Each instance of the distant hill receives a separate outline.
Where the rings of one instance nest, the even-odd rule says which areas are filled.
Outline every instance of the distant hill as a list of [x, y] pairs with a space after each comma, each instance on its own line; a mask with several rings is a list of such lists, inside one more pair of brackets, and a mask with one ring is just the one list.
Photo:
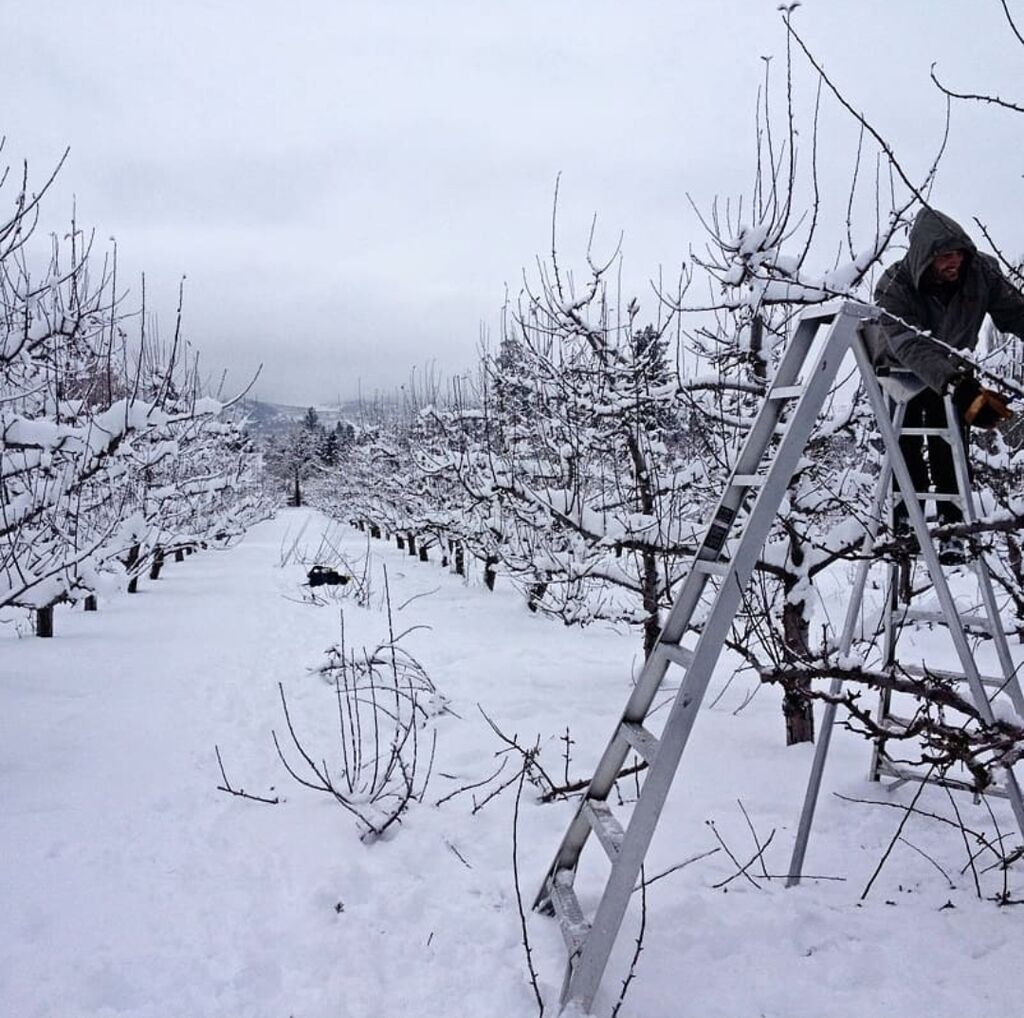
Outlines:
[[[236, 405], [238, 416], [246, 418], [250, 431], [257, 435], [270, 435], [288, 430], [303, 419], [309, 408], [309, 404], [302, 406], [275, 403], [252, 398], [245, 398]], [[351, 422], [358, 417], [358, 406], [354, 402], [350, 405], [327, 407], [314, 405], [320, 424], [326, 429], [331, 430], [339, 422]]]

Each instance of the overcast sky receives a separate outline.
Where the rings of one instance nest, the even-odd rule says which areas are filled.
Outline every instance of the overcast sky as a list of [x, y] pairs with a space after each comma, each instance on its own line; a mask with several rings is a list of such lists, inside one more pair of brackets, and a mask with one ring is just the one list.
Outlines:
[[[505, 292], [549, 245], [552, 193], [561, 172], [559, 234], [567, 262], [582, 254], [592, 214], [599, 214], [599, 240], [611, 248], [622, 231], [627, 281], [639, 288], [663, 266], [671, 272], [702, 237], [685, 197], [706, 208], [715, 194], [738, 194], [751, 183], [755, 97], [767, 54], [781, 74], [786, 36], [774, 0], [590, 0], [293, 2], [1, 0], [0, 134], [6, 134], [6, 162], [29, 159], [34, 180], [41, 181], [67, 145], [72, 151], [46, 207], [49, 228], [66, 220], [75, 195], [79, 220], [118, 240], [122, 274], [145, 271], [150, 301], [170, 329], [179, 277], [186, 275], [185, 327], [211, 372], [227, 367], [237, 383], [263, 361], [258, 395], [305, 404], [401, 384], [413, 366], [434, 362], [448, 372], [472, 364], [482, 325], [494, 329]], [[997, 0], [806, 0], [793, 21], [848, 96], [886, 134], [909, 169], [923, 173], [941, 136], [945, 106], [927, 78], [932, 61], [954, 86], [1022, 99], [1024, 51], [1010, 36]], [[932, 201], [967, 225], [978, 214], [1013, 252], [1024, 249], [1024, 117], [962, 104], [953, 109], [952, 137]], [[838, 193], [853, 161], [855, 138], [849, 118], [825, 104], [820, 155], [826, 186]], [[798, 100], [811, 100], [815, 83], [797, 58]], [[10, 186], [0, 196], [0, 214], [14, 198]]]

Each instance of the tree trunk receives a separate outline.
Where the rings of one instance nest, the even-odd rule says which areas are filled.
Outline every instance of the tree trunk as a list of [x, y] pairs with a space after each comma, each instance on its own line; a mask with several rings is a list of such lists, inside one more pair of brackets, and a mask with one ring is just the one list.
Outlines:
[[95, 594], [90, 594], [85, 598], [84, 605], [84, 610], [87, 612], [96, 612], [98, 609], [98, 602]]
[[[807, 605], [803, 600], [791, 602], [790, 597], [800, 578], [791, 575], [786, 577], [783, 587], [785, 594], [785, 603], [782, 609], [782, 640], [787, 651], [802, 662], [810, 657], [810, 629], [804, 611]], [[814, 743], [814, 704], [808, 696], [801, 695], [801, 688], [811, 689], [809, 680], [796, 689], [785, 693], [782, 698], [782, 716], [785, 720], [785, 746], [796, 746], [800, 743]], [[797, 541], [790, 538], [790, 559], [799, 569], [804, 560], [804, 552]]]
[[[136, 565], [140, 556], [140, 546], [136, 544], [131, 547], [126, 561], [125, 562], [126, 569], [130, 572]], [[133, 575], [130, 579], [127, 588], [128, 593], [135, 594], [138, 589], [138, 579], [137, 575]]]
[[[806, 696], [802, 696], [799, 689], [782, 696], [782, 715], [785, 719], [785, 746], [795, 746], [799, 743], [814, 743], [814, 703]], [[804, 614], [804, 601], [793, 604], [787, 603], [782, 610], [782, 632], [786, 647], [802, 658], [807, 657], [809, 631]], [[801, 684], [801, 688], [810, 689], [810, 681]]]
[[374, 524], [370, 524], [370, 534], [372, 538], [379, 539], [381, 538], [381, 532], [380, 527]]
[[644, 630], [644, 649], [645, 659], [649, 658], [659, 638], [661, 629], [658, 596], [658, 566], [656, 557], [653, 552], [645, 551], [642, 555], [643, 576], [642, 581], [642, 589], [643, 605], [645, 613]]
[[[641, 569], [642, 604], [645, 612], [644, 629], [644, 645], [645, 659], [651, 655], [660, 635], [660, 615], [658, 599], [658, 586], [659, 580], [657, 556], [649, 548], [641, 553]], [[636, 484], [640, 511], [649, 516], [654, 515], [656, 506], [654, 491], [652, 485], [652, 470], [636, 434], [628, 430], [624, 435], [632, 464], [634, 480]], [[621, 546], [616, 546], [616, 556], [621, 557]]]
[[36, 633], [37, 637], [48, 638], [53, 638], [53, 606], [47, 606], [36, 609]]
[[454, 554], [454, 562], [456, 575], [465, 576], [465, 553], [463, 544], [460, 542], [455, 545]]
[[409, 556], [415, 556], [417, 553], [417, 547], [416, 536], [410, 533], [407, 538], [408, 552]]
[[154, 558], [151, 564], [149, 575], [149, 580], [156, 580], [158, 579], [164, 563], [164, 555], [162, 550], [158, 548], [154, 553]]
[[405, 541], [402, 535], [396, 533], [395, 538], [397, 547], [400, 551], [405, 549]]
[[178, 548], [175, 552], [175, 562], [180, 563], [184, 561], [185, 556], [183, 548]]
[[764, 353], [764, 322], [760, 314], [755, 314], [751, 323], [750, 336], [750, 349], [753, 367], [753, 373], [756, 379], [762, 382], [767, 381], [767, 360]]
[[496, 576], [495, 567], [499, 561], [496, 556], [487, 556], [484, 565], [484, 579], [485, 585], [489, 591], [493, 591], [495, 586]]
[[549, 586], [549, 581], [538, 579], [535, 583], [531, 585], [528, 591], [527, 604], [528, 609], [532, 612], [537, 612], [541, 602]]
[[419, 560], [423, 562], [429, 561], [428, 554], [428, 549], [425, 544], [421, 544], [418, 550]]

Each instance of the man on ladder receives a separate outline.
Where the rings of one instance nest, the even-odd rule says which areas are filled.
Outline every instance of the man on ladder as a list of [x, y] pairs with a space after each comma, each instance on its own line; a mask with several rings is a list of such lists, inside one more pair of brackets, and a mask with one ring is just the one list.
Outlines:
[[[905, 428], [945, 428], [946, 418], [943, 397], [949, 392], [958, 411], [965, 445], [970, 424], [989, 429], [1013, 416], [1003, 395], [981, 386], [966, 364], [959, 364], [949, 348], [974, 350], [986, 313], [1000, 330], [1024, 337], [1024, 296], [1003, 276], [994, 257], [980, 253], [963, 229], [951, 218], [934, 209], [925, 207], [917, 216], [911, 230], [907, 255], [886, 270], [875, 289], [875, 303], [888, 314], [881, 319], [881, 342], [876, 341], [875, 364], [881, 369], [899, 366], [912, 372], [927, 387], [907, 403]], [[919, 435], [901, 436], [900, 445], [918, 492], [926, 492], [932, 484], [937, 493], [954, 494], [957, 490], [952, 454], [948, 443], [939, 436], [928, 436], [927, 463], [924, 457], [924, 438]], [[948, 537], [942, 541], [940, 561], [952, 565], [964, 561], [963, 541]], [[954, 501], [938, 501], [939, 525], [960, 524], [963, 515]], [[896, 535], [909, 536], [906, 508], [900, 503], [895, 512]], [[920, 333], [928, 332], [938, 343]]]

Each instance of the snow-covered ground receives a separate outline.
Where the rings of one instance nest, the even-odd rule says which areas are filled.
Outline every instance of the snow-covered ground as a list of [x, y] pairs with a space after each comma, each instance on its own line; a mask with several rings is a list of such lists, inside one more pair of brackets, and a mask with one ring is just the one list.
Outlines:
[[[280, 559], [307, 512], [293, 509], [255, 528], [238, 548], [168, 564], [160, 580], [93, 613], [57, 612], [55, 639], [18, 638], [11, 624], [0, 633], [0, 817], [2, 949], [0, 1016], [392, 1018], [527, 1017], [538, 1010], [527, 978], [512, 871], [514, 785], [473, 815], [472, 793], [436, 800], [495, 771], [502, 746], [477, 707], [527, 745], [540, 737], [546, 769], [564, 778], [563, 735], [571, 730], [570, 779], [588, 775], [623, 705], [640, 641], [606, 628], [570, 629], [530, 614], [517, 594], [500, 584], [494, 594], [375, 540], [371, 545], [372, 606], [343, 603], [349, 646], [373, 646], [386, 637], [382, 566], [388, 566], [397, 629], [420, 626], [403, 641], [449, 701], [450, 711], [435, 718], [436, 756], [427, 794], [384, 839], [364, 844], [350, 813], [286, 776], [273, 748], [270, 729], [284, 730], [277, 684], [283, 683], [296, 726], [315, 755], [337, 761], [334, 691], [310, 671], [339, 636], [339, 603], [301, 604], [304, 567]], [[1019, 1014], [1020, 990], [1011, 976], [1024, 946], [1024, 911], [977, 899], [960, 832], [929, 819], [913, 817], [865, 901], [860, 896], [903, 815], [899, 810], [843, 802], [831, 793], [908, 803], [914, 789], [889, 793], [865, 780], [869, 754], [864, 744], [841, 730], [836, 737], [806, 869], [822, 877], [789, 891], [751, 866], [756, 887], [737, 873], [724, 850], [655, 881], [648, 889], [645, 945], [621, 1016], [714, 1018], [895, 1015]], [[810, 747], [785, 748], [777, 692], [764, 688], [737, 714], [751, 681], [741, 676], [699, 720], [646, 865], [648, 878], [718, 844], [709, 822], [742, 862], [756, 851], [740, 800], [762, 842], [775, 832], [765, 857], [768, 874], [785, 873], [811, 753]], [[527, 908], [571, 814], [572, 803], [539, 804], [528, 785], [520, 810], [517, 854]], [[550, 1015], [555, 1013], [565, 954], [556, 922], [528, 912], [533, 955]], [[637, 894], [594, 1012], [610, 1014], [632, 954], [640, 914]], [[599, 849], [589, 849], [577, 885], [585, 909], [594, 907], [602, 869]], [[271, 807], [220, 793], [215, 743], [235, 787], [285, 800]], [[967, 826], [992, 831], [985, 807], [957, 797]], [[341, 549], [353, 561], [366, 552], [365, 536], [345, 529]], [[929, 788], [919, 805], [951, 816], [947, 795]], [[314, 514], [302, 544], [315, 549], [324, 520]], [[994, 871], [981, 877], [986, 895], [1002, 889]], [[995, 814], [1005, 832], [1013, 827], [999, 802]], [[726, 664], [710, 698], [729, 678]]]

